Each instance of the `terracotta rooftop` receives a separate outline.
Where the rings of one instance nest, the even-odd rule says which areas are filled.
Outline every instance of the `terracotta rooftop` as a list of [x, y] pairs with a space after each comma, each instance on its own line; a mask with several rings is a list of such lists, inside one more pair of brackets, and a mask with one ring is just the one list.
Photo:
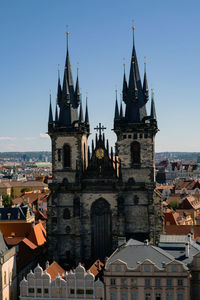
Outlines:
[[54, 261], [45, 271], [49, 274], [50, 274], [51, 278], [51, 282], [52, 281], [56, 278], [58, 274], [59, 274], [61, 277], [64, 272], [65, 274], [65, 271], [59, 264]]
[[169, 225], [171, 226], [166, 226], [166, 234], [171, 235], [186, 235], [190, 233], [193, 233], [194, 235], [194, 239], [198, 239], [196, 238], [200, 237], [200, 225]]
[[103, 269], [104, 265], [100, 260], [96, 260], [92, 266], [90, 267], [89, 271], [96, 277]]
[[178, 190], [183, 190], [181, 189], [186, 188], [188, 190], [194, 190], [196, 188], [200, 188], [200, 184], [199, 180], [182, 180], [176, 184], [175, 189]]

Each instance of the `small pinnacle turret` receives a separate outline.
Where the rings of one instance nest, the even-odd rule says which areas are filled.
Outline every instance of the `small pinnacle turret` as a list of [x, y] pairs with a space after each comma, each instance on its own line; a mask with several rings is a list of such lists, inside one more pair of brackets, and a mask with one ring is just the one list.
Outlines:
[[150, 113], [151, 119], [152, 119], [156, 121], [157, 121], [156, 113], [154, 99], [154, 93], [152, 89], [151, 100], [151, 115]]
[[86, 104], [85, 117], [85, 124], [88, 125], [89, 125], [89, 120], [88, 109], [87, 100], [87, 96], [86, 98]]
[[146, 104], [149, 98], [148, 83], [147, 82], [146, 67], [146, 62], [145, 65], [144, 77], [143, 84], [143, 92], [145, 99]]
[[51, 125], [53, 124], [53, 115], [52, 110], [51, 99], [51, 95], [50, 93], [50, 98], [49, 111], [49, 117], [48, 124]]
[[116, 96], [115, 109], [115, 115], [114, 119], [117, 120], [121, 119], [120, 118], [119, 113], [118, 103], [117, 98], [117, 90], [116, 92]]
[[82, 103], [82, 100], [80, 103], [79, 117], [79, 123], [83, 123], [84, 122], [83, 117]]
[[77, 71], [77, 77], [75, 91], [75, 102], [77, 106], [77, 108], [80, 103], [80, 95], [79, 82], [78, 73], [78, 69]]

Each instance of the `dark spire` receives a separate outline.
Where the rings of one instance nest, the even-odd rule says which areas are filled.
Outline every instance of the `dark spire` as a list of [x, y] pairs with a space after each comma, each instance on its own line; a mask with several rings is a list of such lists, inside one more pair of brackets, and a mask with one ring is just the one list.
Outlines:
[[66, 32], [67, 38], [67, 51], [65, 65], [65, 72], [67, 76], [67, 81], [70, 87], [73, 86], [73, 79], [72, 75], [71, 66], [69, 55], [68, 42], [68, 38], [69, 32]]
[[106, 145], [108, 156], [109, 154], [109, 140], [107, 138], [107, 145]]
[[62, 98], [62, 92], [60, 79], [60, 75], [59, 64], [58, 66], [58, 81], [57, 96], [57, 103], [59, 106], [60, 107], [61, 106]]
[[88, 145], [88, 163], [89, 163], [91, 155], [90, 154], [90, 147]]
[[124, 72], [123, 83], [123, 91], [122, 89], [123, 95], [123, 99], [125, 103], [127, 99], [126, 100], [127, 96], [127, 92], [128, 90], [126, 77], [125, 70], [125, 64], [123, 64], [124, 68]]
[[55, 121], [58, 122], [58, 113], [57, 104], [56, 104], [55, 117]]
[[88, 110], [87, 99], [88, 99], [86, 96], [86, 104], [85, 117], [85, 123], [86, 125], [89, 124], [89, 119]]
[[118, 120], [120, 119], [119, 114], [118, 104], [117, 97], [117, 89], [116, 91], [116, 97], [115, 110], [115, 118], [113, 119]]
[[145, 68], [144, 69], [144, 73], [143, 88], [143, 92], [145, 99], [146, 104], [149, 98], [148, 87], [147, 79], [146, 70], [146, 61], [144, 64]]
[[51, 93], [50, 95], [50, 99], [49, 112], [49, 117], [48, 124], [53, 124], [53, 116], [52, 111], [51, 98]]
[[94, 140], [92, 140], [92, 154], [93, 156], [94, 148]]
[[83, 123], [84, 122], [83, 117], [82, 103], [82, 100], [80, 103], [79, 117], [79, 123]]
[[[134, 26], [133, 29], [133, 47], [131, 61], [130, 71], [129, 80], [129, 92], [130, 96], [131, 96], [136, 100], [138, 97], [137, 78], [136, 80], [136, 69], [138, 68], [137, 61], [136, 53], [135, 49], [134, 34]], [[139, 74], [139, 69], [138, 72]]]
[[70, 93], [69, 89], [68, 82], [66, 82], [66, 98], [68, 105], [70, 102]]
[[123, 111], [122, 100], [121, 98], [120, 111], [120, 118], [123, 118]]
[[137, 58], [135, 47], [134, 36], [134, 27], [132, 27], [133, 31], [133, 45], [131, 61], [129, 80], [129, 84], [128, 89], [127, 96], [124, 100], [124, 96], [123, 98], [126, 105], [125, 118], [126, 122], [131, 123], [140, 123], [143, 119], [143, 118], [147, 116], [145, 104], [146, 103], [145, 98], [143, 92], [140, 76]]
[[152, 119], [157, 120], [155, 107], [154, 98], [154, 93], [152, 89], [151, 98], [151, 116], [150, 114], [151, 118]]
[[75, 99], [77, 107], [78, 107], [78, 106], [80, 103], [80, 93], [79, 84], [78, 71], [78, 67], [77, 69], [77, 77], [75, 91]]

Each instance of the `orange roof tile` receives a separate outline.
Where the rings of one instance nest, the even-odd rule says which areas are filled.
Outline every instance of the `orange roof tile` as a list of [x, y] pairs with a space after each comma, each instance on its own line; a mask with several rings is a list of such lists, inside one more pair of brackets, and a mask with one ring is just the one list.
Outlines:
[[50, 274], [51, 278], [51, 282], [52, 281], [56, 278], [58, 274], [59, 274], [61, 277], [64, 272], [65, 274], [65, 271], [59, 264], [54, 261], [45, 271], [49, 274]]
[[168, 225], [170, 226], [166, 226], [166, 234], [171, 235], [187, 235], [187, 234], [192, 232], [194, 233], [194, 237], [195, 239], [199, 237], [200, 237], [200, 225]]
[[31, 232], [29, 236], [28, 235], [29, 240], [33, 242], [35, 244], [39, 246], [43, 245], [46, 241], [46, 231], [42, 224], [40, 223], [37, 224], [33, 227]]
[[103, 269], [104, 265], [100, 260], [96, 260], [92, 266], [90, 267], [89, 271], [96, 277]]

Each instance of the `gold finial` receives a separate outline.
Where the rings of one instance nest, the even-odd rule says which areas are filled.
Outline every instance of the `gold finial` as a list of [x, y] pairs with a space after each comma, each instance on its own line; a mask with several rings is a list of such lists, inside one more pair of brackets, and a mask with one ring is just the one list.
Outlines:
[[134, 23], [134, 19], [132, 19], [132, 25], [133, 23], [132, 28], [133, 31], [135, 28]]
[[146, 56], [144, 56], [144, 72], [146, 72]]
[[66, 25], [66, 33], [67, 37], [69, 34], [68, 27], [70, 26]]

